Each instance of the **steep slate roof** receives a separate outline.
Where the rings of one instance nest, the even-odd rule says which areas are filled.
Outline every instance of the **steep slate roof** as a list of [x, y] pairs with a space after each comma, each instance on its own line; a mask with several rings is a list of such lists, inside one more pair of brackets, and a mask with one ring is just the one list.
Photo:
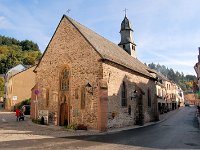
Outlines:
[[[12, 76], [13, 77], [17, 75], [30, 69], [34, 67], [36, 67], [36, 65], [26, 65], [27, 69], [26, 67], [25, 69], [20, 71], [20, 72], [17, 73]], [[33, 68], [33, 70], [34, 70], [34, 69]]]
[[112, 42], [99, 35], [93, 31], [82, 25], [69, 17], [65, 15], [63, 16], [70, 21], [86, 39], [95, 49], [100, 55], [102, 58], [118, 64], [130, 69], [134, 71], [144, 75], [151, 78], [155, 78], [147, 71], [147, 66], [146, 66], [138, 60], [139, 59], [134, 58], [126, 52], [120, 47]]

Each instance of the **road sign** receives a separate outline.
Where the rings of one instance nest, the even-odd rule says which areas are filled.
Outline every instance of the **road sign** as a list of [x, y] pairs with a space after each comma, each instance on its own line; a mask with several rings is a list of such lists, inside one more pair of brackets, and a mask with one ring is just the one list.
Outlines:
[[13, 101], [16, 101], [17, 100], [17, 96], [13, 96]]
[[34, 93], [36, 94], [34, 95], [38, 95], [40, 93], [38, 89], [35, 89]]

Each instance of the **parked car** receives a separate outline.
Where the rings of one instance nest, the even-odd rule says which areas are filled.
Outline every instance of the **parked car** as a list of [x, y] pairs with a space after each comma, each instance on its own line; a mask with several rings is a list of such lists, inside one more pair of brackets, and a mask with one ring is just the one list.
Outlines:
[[22, 108], [21, 108], [24, 113], [24, 115], [30, 115], [30, 105], [23, 105]]

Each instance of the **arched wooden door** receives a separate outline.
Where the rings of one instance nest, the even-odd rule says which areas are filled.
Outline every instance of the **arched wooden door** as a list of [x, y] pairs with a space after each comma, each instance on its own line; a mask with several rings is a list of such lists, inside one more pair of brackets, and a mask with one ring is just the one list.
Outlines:
[[59, 125], [62, 126], [67, 126], [68, 124], [68, 108], [67, 103], [62, 103], [60, 106], [60, 121]]

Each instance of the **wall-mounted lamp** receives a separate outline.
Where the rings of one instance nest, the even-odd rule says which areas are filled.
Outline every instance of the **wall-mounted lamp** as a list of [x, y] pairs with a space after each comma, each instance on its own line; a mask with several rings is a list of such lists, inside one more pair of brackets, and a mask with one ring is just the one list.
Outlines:
[[138, 97], [138, 91], [137, 90], [133, 90], [135, 91], [131, 92], [131, 100], [132, 100]]

